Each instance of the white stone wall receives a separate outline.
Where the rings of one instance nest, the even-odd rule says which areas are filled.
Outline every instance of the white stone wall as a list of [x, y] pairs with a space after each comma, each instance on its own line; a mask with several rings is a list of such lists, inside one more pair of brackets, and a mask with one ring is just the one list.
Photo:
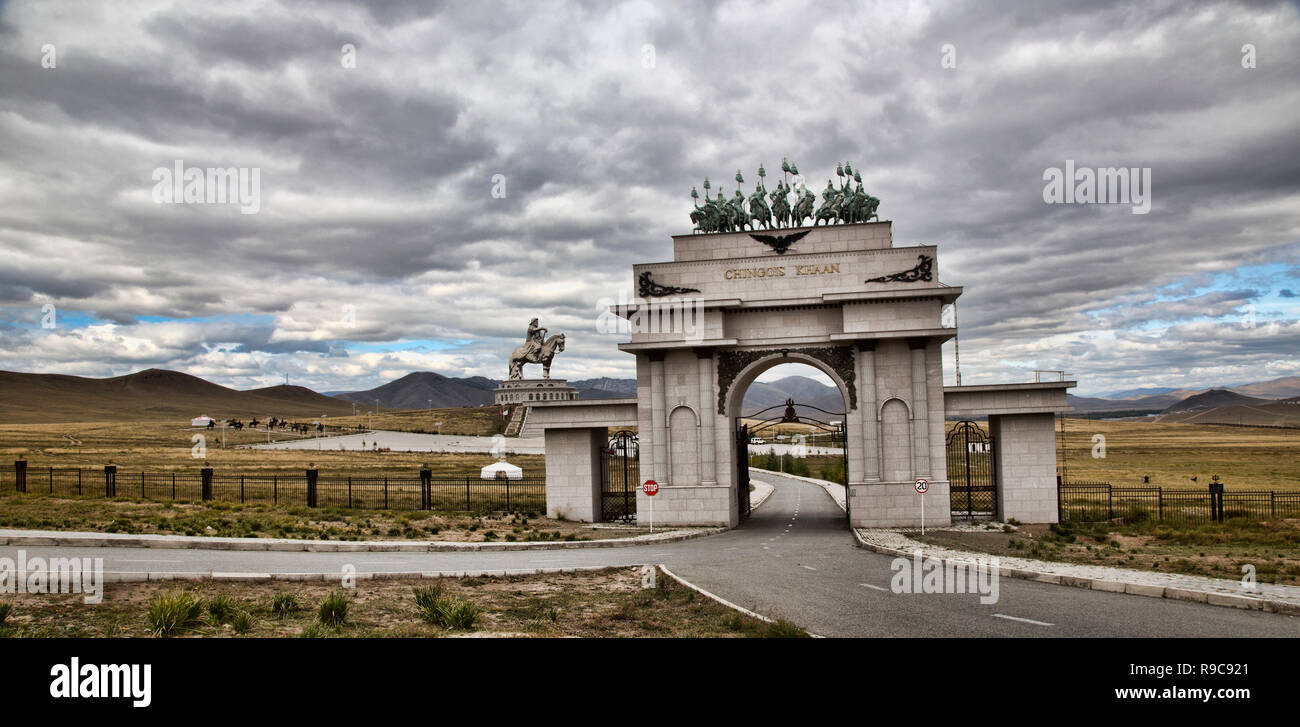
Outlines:
[[607, 441], [606, 428], [588, 429], [547, 429], [545, 433], [547, 516], [553, 518], [561, 515], [570, 520], [585, 522], [596, 522], [600, 514], [600, 465]]
[[922, 516], [922, 499], [924, 499], [924, 520], [927, 527], [951, 525], [951, 509], [949, 484], [945, 479], [929, 481], [929, 490], [924, 496], [915, 491], [914, 480], [903, 482], [884, 482], [850, 486], [849, 491], [850, 522], [853, 527], [919, 527]]
[[698, 486], [661, 488], [658, 494], [651, 498], [638, 489], [637, 500], [638, 524], [647, 524], [651, 516], [650, 508], [653, 507], [653, 519], [656, 525], [715, 525], [735, 526], [739, 521], [734, 488], [721, 485], [707, 487]]
[[1058, 519], [1054, 414], [1018, 414], [989, 416], [990, 435], [995, 439], [995, 464], [998, 494], [998, 518], [1004, 521], [1013, 518], [1024, 523], [1056, 523]]

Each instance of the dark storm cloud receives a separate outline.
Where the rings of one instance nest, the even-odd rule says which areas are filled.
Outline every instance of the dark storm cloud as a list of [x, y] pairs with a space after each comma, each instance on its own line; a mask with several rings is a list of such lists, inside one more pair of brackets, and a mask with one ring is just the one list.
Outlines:
[[[352, 3], [88, 6], [72, 21], [46, 3], [10, 5], [0, 12], [0, 248], [0, 304], [30, 311], [47, 301], [121, 325], [5, 339], [0, 365], [117, 373], [140, 360], [198, 370], [228, 381], [268, 383], [283, 374], [333, 390], [411, 367], [500, 376], [504, 354], [522, 339], [521, 323], [536, 315], [574, 339], [566, 358], [585, 375], [629, 375], [632, 360], [594, 332], [598, 300], [631, 289], [630, 263], [670, 258], [670, 235], [688, 231], [689, 191], [707, 176], [730, 196], [737, 167], [751, 190], [760, 161], [773, 179], [788, 156], [819, 191], [839, 161], [851, 160], [894, 223], [895, 245], [939, 244], [942, 282], [966, 287], [960, 305], [964, 380], [1015, 378], [1030, 368], [1071, 368], [1103, 389], [1131, 374], [1167, 384], [1278, 366], [1293, 341], [1296, 312], [1260, 311], [1258, 330], [1235, 326], [1244, 306], [1280, 281], [1243, 280], [1224, 292], [1203, 289], [1215, 272], [1300, 257], [1300, 88], [1295, 81], [1300, 27], [1293, 4], [1061, 2], [1013, 6], [756, 3]], [[1081, 166], [1152, 168], [1152, 212], [1134, 216], [1126, 206], [1045, 205], [1042, 174], [1068, 159]], [[153, 204], [151, 173], [181, 158], [187, 166], [257, 168], [261, 174], [261, 210], [242, 216], [235, 207]], [[415, 353], [355, 353], [341, 342], [469, 339], [465, 346]], [[216, 317], [272, 316], [266, 323], [146, 324], [140, 316]], [[58, 69], [40, 67], [42, 44], [58, 46]], [[1242, 43], [1258, 46], [1258, 68], [1241, 68]], [[345, 42], [356, 47], [356, 69], [339, 62]], [[956, 69], [939, 64], [946, 43], [956, 49]], [[131, 348], [125, 357], [92, 352], [113, 345]]]

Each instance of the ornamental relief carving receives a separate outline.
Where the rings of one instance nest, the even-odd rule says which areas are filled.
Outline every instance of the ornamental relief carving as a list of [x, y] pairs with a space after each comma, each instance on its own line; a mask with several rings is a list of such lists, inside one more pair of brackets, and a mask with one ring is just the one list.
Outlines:
[[857, 409], [855, 361], [854, 349], [850, 346], [783, 348], [756, 350], [721, 350], [717, 352], [718, 400], [718, 413], [725, 416], [727, 394], [738, 375], [749, 365], [766, 358], [798, 354], [819, 360], [829, 366], [844, 383], [848, 393], [849, 409]]

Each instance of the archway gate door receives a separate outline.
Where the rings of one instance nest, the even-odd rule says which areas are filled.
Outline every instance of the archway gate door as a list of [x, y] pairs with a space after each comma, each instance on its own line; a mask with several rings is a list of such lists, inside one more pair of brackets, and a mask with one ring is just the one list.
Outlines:
[[637, 434], [628, 430], [619, 430], [609, 438], [601, 466], [601, 496], [602, 522], [635, 522], [637, 513], [637, 491], [639, 484], [639, 448]]
[[[814, 441], [810, 444], [801, 433], [794, 436], [786, 453], [796, 457], [806, 457], [808, 452], [799, 452], [796, 448], [815, 448], [822, 442], [827, 442], [830, 448], [839, 448], [845, 486], [848, 481], [848, 455], [845, 412], [830, 412], [808, 404], [799, 404], [788, 398], [784, 405], [777, 405], [737, 419], [735, 456], [737, 464], [738, 500], [741, 520], [748, 517], [751, 511], [749, 466], [750, 460], [750, 444], [777, 434], [781, 424], [794, 424], [806, 426], [811, 434], [806, 437]], [[824, 421], [815, 417], [798, 414], [803, 409], [812, 409], [825, 415], [841, 417], [835, 421]], [[784, 411], [780, 417], [762, 418], [783, 407]], [[846, 498], [846, 517], [848, 516]]]
[[948, 435], [946, 447], [947, 459], [947, 474], [950, 485], [952, 518], [996, 518], [997, 504], [996, 471], [994, 457], [994, 440], [976, 422], [965, 420], [957, 422]]

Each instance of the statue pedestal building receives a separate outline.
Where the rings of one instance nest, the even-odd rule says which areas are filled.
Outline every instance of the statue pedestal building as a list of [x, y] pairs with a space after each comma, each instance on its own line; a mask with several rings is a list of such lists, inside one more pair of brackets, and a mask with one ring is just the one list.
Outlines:
[[578, 399], [578, 390], [562, 379], [518, 379], [501, 382], [494, 390], [494, 400], [497, 405], [507, 406], [526, 405], [543, 401], [569, 401]]

